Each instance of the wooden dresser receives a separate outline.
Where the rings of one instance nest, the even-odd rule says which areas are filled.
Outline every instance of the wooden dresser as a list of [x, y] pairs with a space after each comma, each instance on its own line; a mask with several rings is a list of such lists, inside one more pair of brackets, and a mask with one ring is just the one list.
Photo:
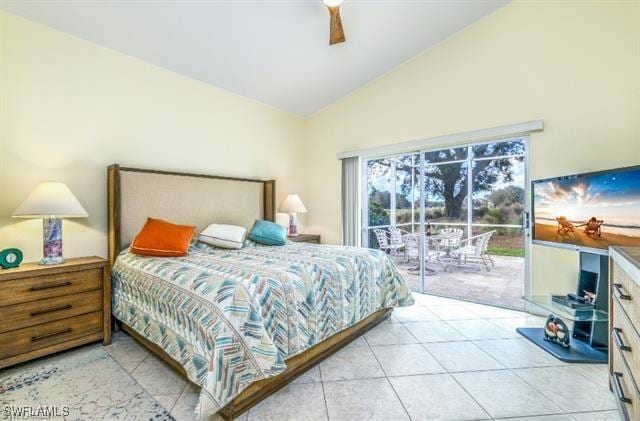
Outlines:
[[18, 363], [90, 342], [102, 340], [105, 345], [111, 342], [111, 286], [108, 262], [104, 259], [95, 257], [67, 259], [63, 264], [51, 266], [43, 266], [37, 263], [27, 263], [15, 269], [0, 270], [0, 368]]
[[627, 420], [640, 420], [640, 247], [635, 248], [625, 247], [613, 247], [609, 249], [610, 263], [610, 317], [609, 362], [610, 384], [618, 402], [622, 416]]

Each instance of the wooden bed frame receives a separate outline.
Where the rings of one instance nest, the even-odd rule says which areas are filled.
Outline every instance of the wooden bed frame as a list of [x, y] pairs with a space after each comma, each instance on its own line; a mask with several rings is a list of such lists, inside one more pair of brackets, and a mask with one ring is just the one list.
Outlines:
[[[300, 375], [390, 316], [392, 309], [386, 308], [377, 311], [349, 328], [341, 331], [301, 353], [286, 359], [287, 370], [276, 376], [257, 381], [251, 384], [216, 414], [227, 420], [231, 420], [243, 413], [283, 387]], [[263, 219], [275, 221], [275, 181], [271, 180], [266, 181], [260, 180], [175, 172], [121, 167], [115, 164], [108, 167], [108, 241], [109, 261], [112, 268], [121, 249], [121, 171], [136, 172], [151, 174], [174, 176], [203, 178], [207, 179], [257, 183], [263, 183]], [[181, 364], [168, 355], [162, 348], [145, 338], [128, 325], [116, 319], [113, 325], [115, 329], [120, 328], [132, 336], [156, 355], [180, 373], [187, 379], [186, 373]]]

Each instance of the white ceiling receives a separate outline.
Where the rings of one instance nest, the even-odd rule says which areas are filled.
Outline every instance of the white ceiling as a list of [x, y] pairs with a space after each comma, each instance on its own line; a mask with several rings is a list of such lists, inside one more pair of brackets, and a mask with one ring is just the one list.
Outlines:
[[328, 45], [329, 16], [320, 0], [270, 0], [236, 1], [122, 0], [12, 1], [0, 0], [0, 7], [10, 12], [188, 76], [301, 116], [308, 116], [375, 78], [383, 74], [507, 3], [508, 0], [393, 0], [382, 1], [346, 0], [341, 11], [347, 42], [332, 46]]

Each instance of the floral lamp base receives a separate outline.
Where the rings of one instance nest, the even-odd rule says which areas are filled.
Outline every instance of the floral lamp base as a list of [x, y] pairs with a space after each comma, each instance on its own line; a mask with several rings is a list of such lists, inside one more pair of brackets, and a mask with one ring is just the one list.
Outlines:
[[53, 265], [63, 263], [64, 259], [62, 255], [62, 220], [59, 218], [43, 218], [43, 256], [39, 263], [42, 265]]
[[290, 216], [288, 234], [290, 236], [297, 236], [298, 234], [297, 214], [295, 213], [290, 213]]

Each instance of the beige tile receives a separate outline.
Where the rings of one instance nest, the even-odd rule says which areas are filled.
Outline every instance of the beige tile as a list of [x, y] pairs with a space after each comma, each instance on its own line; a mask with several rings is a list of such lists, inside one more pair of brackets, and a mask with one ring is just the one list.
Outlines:
[[418, 343], [418, 342], [402, 323], [388, 323], [386, 324], [380, 324], [366, 333], [365, 336], [366, 340], [369, 345], [382, 345], [399, 344]]
[[120, 331], [113, 336], [111, 344], [103, 348], [112, 358], [128, 371], [127, 368], [131, 368], [134, 364], [142, 362], [149, 354], [149, 351], [133, 338]]
[[321, 382], [321, 379], [319, 366], [316, 365], [299, 376], [291, 383], [293, 384], [312, 383], [316, 383]]
[[524, 416], [545, 415], [563, 413], [562, 409], [548, 399], [509, 370], [499, 370], [497, 371], [482, 371], [452, 374], [455, 378], [470, 395], [493, 417], [507, 417]]
[[349, 348], [344, 348], [331, 356], [320, 364], [321, 375], [323, 381], [328, 381], [369, 378], [384, 377], [384, 373], [378, 362], [369, 347], [353, 347]]
[[439, 318], [432, 312], [426, 308], [420, 305], [414, 304], [413, 306], [407, 307], [401, 307], [394, 309], [393, 313], [393, 317], [399, 322], [418, 322], [439, 320]]
[[584, 376], [606, 388], [610, 387], [609, 386], [609, 372], [607, 364], [571, 364], [570, 367]]
[[180, 395], [178, 392], [178, 394], [160, 395], [156, 395], [152, 397], [157, 400], [168, 412], [171, 411], [171, 410], [178, 399]]
[[318, 421], [327, 420], [327, 414], [326, 410], [322, 384], [318, 383], [301, 384], [289, 385], [277, 392], [249, 410], [248, 421], [294, 421], [301, 420]]
[[434, 321], [432, 322], [425, 322], [407, 323], [405, 326], [418, 341], [422, 343], [435, 342], [442, 342], [468, 340], [464, 336], [445, 321]]
[[491, 418], [487, 414], [455, 380], [449, 374], [435, 374], [429, 375], [398, 377], [389, 379], [413, 421], [440, 420], [466, 420]]
[[574, 420], [579, 421], [621, 421], [621, 415], [617, 409], [612, 411], [589, 412], [587, 413], [572, 413], [571, 415]]
[[498, 418], [502, 421], [508, 421], [506, 420], [513, 421], [575, 421], [570, 415], [564, 414], [559, 415], [535, 416], [531, 417], [527, 417], [505, 418]]
[[168, 365], [153, 355], [151, 355], [141, 363], [131, 374], [136, 381], [152, 395], [168, 395], [181, 393], [185, 385], [185, 380], [175, 371]]
[[478, 319], [481, 317], [470, 310], [461, 305], [442, 305], [430, 307], [430, 310], [435, 314], [442, 320], [461, 320]]
[[545, 367], [513, 370], [515, 374], [534, 387], [567, 412], [594, 411], [616, 409], [617, 405], [613, 394], [606, 388], [588, 379], [570, 367]]
[[521, 337], [515, 332], [509, 332], [485, 320], [456, 320], [454, 321], [449, 321], [448, 323], [466, 337], [472, 340], [487, 339], [510, 338]]
[[421, 344], [406, 344], [401, 345], [375, 346], [371, 348], [387, 376], [398, 376], [437, 373], [442, 373], [446, 371]]
[[553, 366], [561, 366], [566, 364], [540, 348], [526, 339], [502, 339], [474, 341], [477, 345], [494, 358], [509, 368], [523, 368]]
[[471, 311], [476, 314], [483, 318], [505, 318], [524, 317], [527, 313], [522, 312], [514, 310], [507, 309], [494, 306], [484, 305], [472, 303], [466, 303], [462, 305]]
[[117, 362], [123, 369], [129, 373], [130, 373], [142, 363], [142, 361], [124, 361], [122, 362]]
[[331, 421], [358, 421], [362, 420], [375, 421], [400, 421], [409, 419], [399, 400], [389, 382], [386, 378], [374, 379], [342, 381], [324, 383], [324, 390], [329, 417]]
[[487, 319], [487, 321], [511, 332], [515, 331], [519, 327], [544, 327], [545, 319], [541, 317], [529, 315], [519, 317], [507, 318]]
[[195, 421], [196, 419], [194, 412], [198, 402], [199, 397], [199, 393], [192, 393], [190, 392], [181, 394], [170, 413], [177, 421]]
[[424, 344], [425, 348], [450, 372], [474, 371], [483, 370], [503, 369], [505, 367], [473, 343], [468, 342], [455, 342], [433, 343]]

